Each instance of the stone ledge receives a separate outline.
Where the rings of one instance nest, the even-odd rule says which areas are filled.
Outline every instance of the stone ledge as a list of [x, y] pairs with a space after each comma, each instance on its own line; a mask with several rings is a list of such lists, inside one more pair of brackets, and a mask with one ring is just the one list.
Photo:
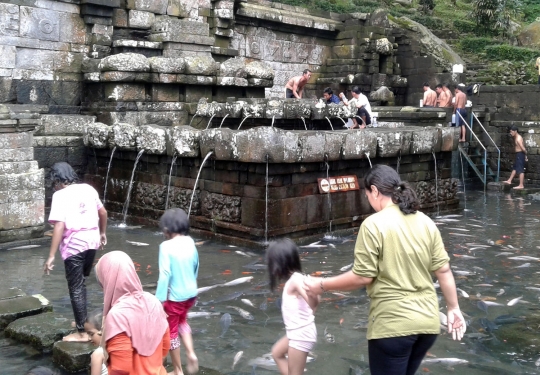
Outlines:
[[53, 354], [52, 359], [55, 364], [67, 371], [71, 373], [77, 373], [88, 369], [90, 364], [90, 357], [92, 353], [96, 348], [92, 343], [77, 343], [60, 341], [55, 343], [52, 350]]
[[18, 319], [28, 316], [36, 315], [48, 310], [51, 308], [48, 302], [44, 303], [38, 298], [33, 296], [23, 296], [15, 298], [3, 300], [0, 301], [0, 330], [4, 329], [12, 322]]

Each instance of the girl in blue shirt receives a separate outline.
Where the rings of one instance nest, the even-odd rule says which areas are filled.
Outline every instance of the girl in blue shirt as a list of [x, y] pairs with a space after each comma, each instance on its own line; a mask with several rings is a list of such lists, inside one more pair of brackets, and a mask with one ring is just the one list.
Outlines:
[[185, 210], [175, 208], [165, 211], [160, 220], [160, 226], [167, 241], [160, 243], [159, 254], [159, 276], [156, 293], [156, 297], [163, 303], [164, 311], [168, 315], [167, 319], [169, 324], [171, 344], [170, 353], [174, 368], [173, 375], [183, 375], [180, 353], [180, 336], [186, 350], [188, 373], [193, 374], [198, 371], [198, 360], [193, 348], [191, 329], [187, 322], [187, 314], [190, 308], [195, 304], [197, 293], [197, 280], [199, 263], [198, 254], [193, 240], [189, 235], [189, 220]]

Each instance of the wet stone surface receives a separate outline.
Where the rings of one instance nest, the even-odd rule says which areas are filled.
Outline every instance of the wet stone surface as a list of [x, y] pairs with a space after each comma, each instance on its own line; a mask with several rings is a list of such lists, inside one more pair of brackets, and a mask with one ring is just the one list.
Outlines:
[[44, 306], [38, 298], [31, 296], [23, 296], [21, 297], [13, 298], [2, 300], [0, 302], [0, 329], [4, 329], [12, 322], [16, 320], [27, 316], [36, 315], [41, 313], [50, 307]]
[[95, 350], [95, 346], [91, 343], [76, 343], [59, 341], [54, 344], [53, 349], [53, 355], [52, 359], [54, 363], [63, 369], [71, 373], [79, 372], [89, 368], [91, 353]]

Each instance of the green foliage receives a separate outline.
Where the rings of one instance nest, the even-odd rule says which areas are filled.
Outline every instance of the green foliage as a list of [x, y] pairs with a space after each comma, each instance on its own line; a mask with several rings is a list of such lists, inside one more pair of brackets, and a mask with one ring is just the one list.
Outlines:
[[539, 53], [537, 50], [526, 48], [513, 46], [504, 44], [505, 45], [491, 45], [485, 47], [486, 56], [491, 59], [497, 61], [507, 60], [514, 61], [530, 62], [537, 58]]
[[484, 52], [485, 48], [488, 46], [500, 44], [501, 42], [491, 38], [483, 37], [473, 37], [469, 38], [464, 38], [460, 40], [459, 44], [462, 50], [468, 52], [477, 53]]
[[477, 25], [473, 22], [465, 20], [459, 19], [457, 19], [453, 21], [453, 23], [454, 27], [459, 31], [463, 33], [475, 33], [477, 30]]
[[512, 18], [517, 16], [520, 10], [521, 4], [520, 0], [473, 0], [473, 8], [471, 15], [478, 25], [480, 30], [483, 31], [484, 35], [496, 35], [501, 34], [506, 36], [510, 28], [510, 22]]
[[421, 7], [423, 13], [426, 14], [430, 14], [433, 10], [435, 8], [435, 4], [434, 0], [419, 0], [419, 4]]
[[523, 20], [528, 23], [535, 21], [539, 16], [540, 18], [540, 1], [536, 0], [523, 0], [523, 4], [522, 8], [523, 14]]
[[428, 16], [416, 12], [415, 14], [409, 17], [411, 19], [427, 27], [428, 28], [433, 30], [440, 29], [443, 22], [441, 18]]

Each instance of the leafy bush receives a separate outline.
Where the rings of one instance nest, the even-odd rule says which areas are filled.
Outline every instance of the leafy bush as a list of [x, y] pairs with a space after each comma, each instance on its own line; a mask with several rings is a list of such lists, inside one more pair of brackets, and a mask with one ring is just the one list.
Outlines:
[[470, 21], [457, 19], [453, 21], [453, 22], [454, 27], [459, 31], [465, 33], [473, 33], [477, 31], [477, 27], [476, 23]]
[[421, 7], [423, 13], [429, 14], [435, 8], [435, 4], [434, 0], [419, 0], [419, 4]]
[[521, 5], [520, 0], [473, 0], [473, 8], [471, 15], [485, 35], [496, 35], [501, 34], [506, 36], [509, 32], [512, 18], [517, 16], [521, 9], [520, 10]]
[[486, 47], [488, 46], [500, 44], [500, 42], [491, 38], [483, 37], [472, 37], [470, 38], [464, 38], [460, 40], [460, 46], [464, 51], [476, 53], [483, 52]]
[[491, 45], [484, 48], [488, 58], [497, 61], [505, 60], [516, 61], [521, 61], [528, 62], [538, 57], [539, 53], [537, 50], [527, 48], [511, 46], [512, 45]]
[[539, 0], [523, 0], [522, 10], [523, 12], [523, 20], [528, 23], [535, 21], [540, 15], [540, 2], [537, 1]]
[[443, 23], [442, 19], [436, 17], [432, 17], [421, 14], [417, 12], [413, 15], [409, 17], [411, 19], [425, 26], [430, 29], [434, 30], [436, 29], [440, 29]]

